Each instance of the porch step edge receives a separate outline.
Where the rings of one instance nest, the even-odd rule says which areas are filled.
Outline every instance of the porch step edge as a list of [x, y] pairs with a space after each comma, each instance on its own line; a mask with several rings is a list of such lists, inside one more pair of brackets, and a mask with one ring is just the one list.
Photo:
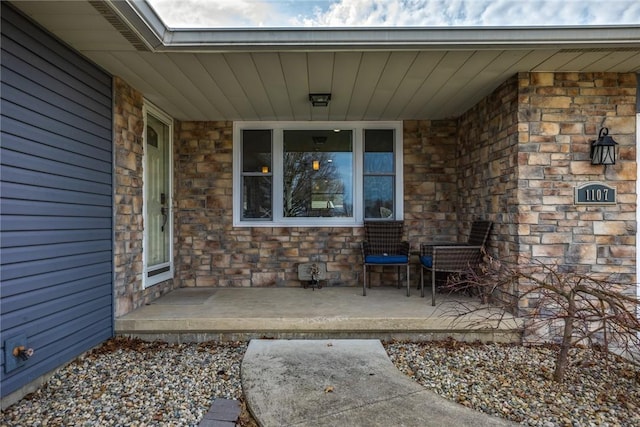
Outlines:
[[378, 339], [382, 341], [408, 341], [417, 342], [440, 341], [451, 338], [459, 341], [472, 342], [478, 341], [483, 342], [512, 343], [521, 344], [523, 331], [519, 329], [477, 329], [460, 331], [452, 330], [410, 331], [305, 331], [298, 330], [294, 331], [277, 330], [247, 331], [129, 331], [120, 330], [115, 332], [117, 336], [140, 339], [146, 341], [159, 341], [173, 343], [185, 343], [217, 341], [236, 341], [247, 342], [253, 339]]

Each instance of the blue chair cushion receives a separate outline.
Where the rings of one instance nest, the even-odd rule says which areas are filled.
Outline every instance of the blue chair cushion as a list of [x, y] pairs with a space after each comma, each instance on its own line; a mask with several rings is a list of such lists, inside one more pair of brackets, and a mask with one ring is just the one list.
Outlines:
[[421, 264], [425, 266], [426, 267], [431, 268], [433, 265], [433, 257], [431, 256], [421, 256], [420, 259]]
[[365, 258], [365, 264], [397, 264], [408, 263], [408, 256], [404, 255], [386, 255], [367, 255]]

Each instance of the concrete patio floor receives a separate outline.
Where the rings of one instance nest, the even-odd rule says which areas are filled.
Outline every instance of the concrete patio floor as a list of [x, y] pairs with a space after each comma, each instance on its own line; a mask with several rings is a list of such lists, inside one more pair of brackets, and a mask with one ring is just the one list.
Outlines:
[[499, 322], [494, 318], [488, 319], [490, 314], [495, 316], [501, 311], [487, 306], [480, 312], [462, 317], [457, 316], [461, 306], [477, 304], [477, 298], [438, 294], [436, 307], [431, 306], [431, 297], [421, 298], [419, 292], [414, 289], [410, 297], [406, 297], [406, 290], [389, 287], [375, 287], [367, 291], [367, 296], [362, 296], [362, 289], [357, 287], [324, 287], [320, 289], [288, 288], [184, 288], [178, 289], [115, 320], [116, 335], [172, 342], [200, 342], [214, 340], [247, 340], [258, 338], [298, 339], [302, 338], [325, 339], [346, 338], [425, 341], [452, 338], [468, 341], [521, 342], [521, 320], [508, 315]]

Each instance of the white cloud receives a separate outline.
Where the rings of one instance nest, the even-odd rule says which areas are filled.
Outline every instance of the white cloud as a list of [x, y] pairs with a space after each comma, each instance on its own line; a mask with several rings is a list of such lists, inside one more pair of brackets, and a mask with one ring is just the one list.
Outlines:
[[271, 4], [265, 1], [241, 0], [148, 0], [149, 4], [153, 7], [167, 25], [174, 28], [183, 27], [248, 27], [265, 26], [265, 18], [276, 19], [288, 19], [288, 17], [280, 14], [278, 10], [273, 8]]
[[535, 26], [640, 24], [640, 2], [636, 0], [610, 0], [606, 2], [599, 0], [179, 0], [148, 0], [170, 27], [238, 27], [293, 26], [321, 27], [366, 26]]

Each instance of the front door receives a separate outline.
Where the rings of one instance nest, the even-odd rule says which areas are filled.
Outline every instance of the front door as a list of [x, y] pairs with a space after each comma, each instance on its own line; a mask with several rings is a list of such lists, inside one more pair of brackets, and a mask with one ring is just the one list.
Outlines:
[[145, 175], [144, 179], [145, 199], [145, 219], [144, 223], [145, 237], [144, 257], [145, 261], [145, 287], [173, 277], [173, 266], [171, 253], [172, 231], [171, 198], [171, 137], [172, 127], [171, 120], [152, 108], [147, 108], [145, 132]]

